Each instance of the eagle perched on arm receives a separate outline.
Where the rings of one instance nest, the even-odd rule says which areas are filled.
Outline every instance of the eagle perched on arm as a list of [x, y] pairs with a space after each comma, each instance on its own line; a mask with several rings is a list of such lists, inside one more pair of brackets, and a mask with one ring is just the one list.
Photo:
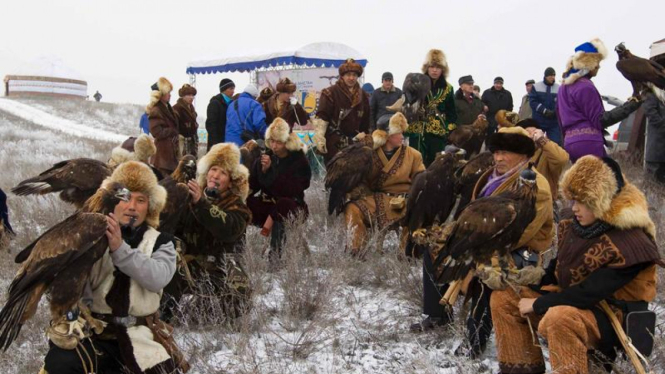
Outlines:
[[483, 265], [489, 262], [496, 252], [501, 260], [506, 257], [519, 241], [524, 231], [536, 216], [537, 174], [529, 167], [521, 172], [515, 188], [493, 196], [481, 198], [472, 202], [467, 206], [453, 225], [443, 247], [439, 252], [434, 264], [435, 269], [442, 269], [437, 279], [444, 284], [463, 279], [477, 264]]
[[632, 97], [637, 100], [646, 88], [651, 89], [660, 100], [665, 103], [665, 93], [662, 91], [665, 90], [665, 68], [654, 61], [648, 60], [634, 55], [625, 47], [624, 43], [620, 43], [615, 47], [619, 60], [616, 64], [616, 68], [625, 78], [631, 82], [633, 89]]
[[347, 200], [347, 195], [360, 188], [368, 175], [372, 170], [373, 144], [370, 137], [366, 136], [363, 139], [345, 148], [334, 156], [326, 165], [327, 173], [325, 179], [325, 187], [329, 192], [328, 213], [330, 216], [334, 212], [338, 215], [344, 210], [344, 206]]
[[23, 324], [34, 316], [39, 302], [44, 293], [50, 293], [50, 308], [52, 320], [56, 321], [69, 311], [76, 309], [94, 263], [102, 257], [108, 248], [107, 229], [107, 215], [112, 212], [119, 201], [128, 201], [131, 193], [124, 185], [114, 182], [100, 188], [77, 212], [51, 228], [24, 249], [16, 256], [15, 262], [23, 264], [10, 285], [7, 300], [0, 314], [0, 348], [6, 350], [16, 338]]
[[190, 154], [183, 156], [178, 165], [172, 174], [159, 181], [159, 185], [165, 188], [167, 192], [167, 200], [164, 208], [160, 214], [160, 231], [169, 234], [174, 235], [182, 217], [185, 213], [191, 197], [187, 184], [191, 180], [196, 178], [196, 158]]

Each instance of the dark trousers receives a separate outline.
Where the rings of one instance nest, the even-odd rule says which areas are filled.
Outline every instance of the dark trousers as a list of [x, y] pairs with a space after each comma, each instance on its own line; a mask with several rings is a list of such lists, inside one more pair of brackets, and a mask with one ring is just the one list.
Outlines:
[[471, 296], [471, 310], [467, 322], [467, 339], [472, 349], [478, 353], [482, 352], [486, 346], [492, 331], [493, 325], [490, 308], [490, 299], [492, 290], [481, 282], [478, 278], [474, 277], [469, 286], [468, 291]]
[[92, 338], [92, 344], [90, 339], [83, 340], [77, 350], [66, 350], [59, 347], [49, 341], [49, 350], [44, 360], [45, 364], [44, 369], [50, 374], [85, 374], [93, 372], [99, 374], [123, 374], [123, 365], [119, 360], [120, 354], [120, 350], [116, 340], [103, 340]]
[[438, 303], [448, 289], [448, 285], [439, 286], [435, 281], [435, 274], [433, 270], [433, 265], [429, 254], [426, 250], [423, 254], [423, 314], [433, 318], [451, 319], [450, 309]]

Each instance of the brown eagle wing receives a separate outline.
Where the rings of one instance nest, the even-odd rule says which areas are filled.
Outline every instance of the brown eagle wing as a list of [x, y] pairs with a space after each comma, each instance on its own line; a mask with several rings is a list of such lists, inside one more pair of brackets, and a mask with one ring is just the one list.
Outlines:
[[361, 185], [372, 169], [372, 160], [373, 152], [372, 148], [362, 143], [356, 143], [339, 152], [330, 160], [326, 166], [327, 172], [325, 179], [325, 187], [330, 190], [328, 209], [328, 215], [334, 212], [341, 213], [344, 206], [347, 194], [357, 187]]
[[187, 185], [183, 183], [177, 183], [172, 177], [166, 177], [158, 183], [165, 188], [167, 192], [167, 200], [164, 208], [160, 214], [160, 224], [159, 228], [161, 232], [167, 233], [173, 235], [177, 229], [181, 219], [185, 213], [191, 197]]
[[663, 68], [658, 64], [642, 58], [636, 57], [628, 59], [620, 60], [616, 63], [617, 70], [627, 79], [632, 82], [646, 83], [648, 82], [652, 83], [661, 89], [665, 89], [665, 72], [663, 72]]

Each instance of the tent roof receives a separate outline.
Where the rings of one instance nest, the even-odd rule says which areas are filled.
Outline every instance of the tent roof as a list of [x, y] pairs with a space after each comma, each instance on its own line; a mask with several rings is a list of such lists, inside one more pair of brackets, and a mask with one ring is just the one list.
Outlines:
[[284, 65], [296, 65], [336, 67], [340, 65], [348, 58], [353, 58], [364, 67], [368, 61], [358, 51], [346, 45], [332, 42], [320, 42], [306, 45], [296, 50], [248, 56], [231, 57], [227, 58], [190, 62], [187, 66], [186, 74], [208, 74], [222, 72], [246, 72], [261, 68], [266, 68]]
[[65, 65], [63, 61], [60, 58], [51, 56], [42, 56], [31, 61], [26, 64], [22, 65], [10, 73], [13, 75], [47, 77], [68, 79], [85, 81], [85, 78], [79, 73], [73, 69]]

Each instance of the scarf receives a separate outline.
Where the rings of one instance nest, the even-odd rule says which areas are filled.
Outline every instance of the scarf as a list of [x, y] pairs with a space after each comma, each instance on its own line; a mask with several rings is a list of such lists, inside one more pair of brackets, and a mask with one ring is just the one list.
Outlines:
[[493, 171], [486, 184], [481, 191], [479, 197], [484, 197], [491, 196], [494, 191], [504, 182], [523, 167], [528, 161], [527, 159], [502, 175], [498, 175], [495, 167]]
[[572, 226], [573, 230], [578, 237], [585, 239], [590, 239], [598, 237], [605, 233], [613, 228], [613, 226], [606, 222], [599, 219], [592, 224], [587, 226], [582, 226], [574, 216]]
[[227, 105], [232, 102], [232, 98], [230, 98], [224, 94], [222, 92], [222, 96], [224, 100]]
[[337, 84], [344, 95], [348, 98], [351, 103], [351, 109], [361, 103], [362, 96], [361, 93], [361, 89], [358, 83], [355, 84], [353, 93], [349, 88], [343, 81], [342, 79], [339, 79], [336, 84]]

